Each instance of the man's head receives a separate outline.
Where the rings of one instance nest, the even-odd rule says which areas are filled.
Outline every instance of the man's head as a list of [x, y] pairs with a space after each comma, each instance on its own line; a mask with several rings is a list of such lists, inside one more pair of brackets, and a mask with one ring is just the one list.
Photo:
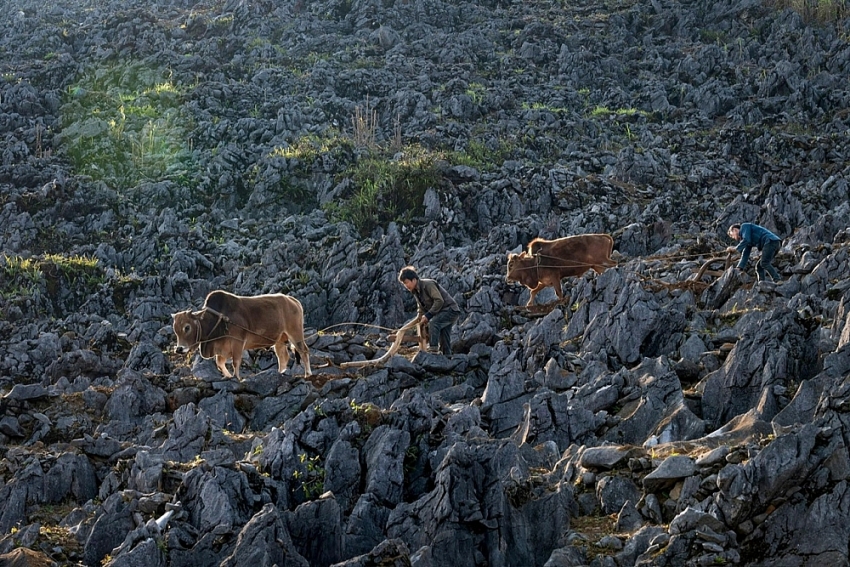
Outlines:
[[405, 287], [408, 291], [412, 291], [415, 287], [419, 279], [419, 277], [414, 267], [410, 266], [406, 266], [400, 270], [399, 274], [398, 279]]
[[740, 232], [741, 226], [740, 224], [732, 224], [728, 229], [727, 233], [729, 237], [736, 241], [741, 240]]

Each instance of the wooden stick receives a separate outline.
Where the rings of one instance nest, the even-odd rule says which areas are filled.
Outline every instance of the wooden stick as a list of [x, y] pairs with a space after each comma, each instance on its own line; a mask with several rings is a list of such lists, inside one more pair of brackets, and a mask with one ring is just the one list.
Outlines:
[[340, 368], [349, 368], [362, 367], [374, 365], [380, 365], [384, 363], [398, 351], [404, 338], [406, 332], [414, 328], [420, 321], [418, 316], [406, 323], [397, 331], [395, 340], [390, 348], [384, 355], [377, 359], [369, 360], [345, 362], [340, 364]]
[[[705, 273], [709, 266], [713, 263], [724, 259], [723, 257], [715, 257], [706, 261], [701, 267], [696, 274], [689, 279], [693, 281], [699, 281]], [[725, 258], [725, 269], [728, 270], [731, 264], [732, 253], [730, 251]]]

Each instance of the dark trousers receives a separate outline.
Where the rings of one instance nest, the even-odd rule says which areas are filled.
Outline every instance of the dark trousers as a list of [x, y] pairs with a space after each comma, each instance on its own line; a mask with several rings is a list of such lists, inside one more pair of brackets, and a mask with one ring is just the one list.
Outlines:
[[770, 240], [763, 247], [760, 258], [756, 265], [756, 270], [759, 281], [765, 281], [765, 271], [767, 271], [773, 281], [780, 281], [780, 276], [772, 263], [780, 247], [780, 241]]
[[448, 356], [452, 354], [451, 343], [451, 335], [452, 327], [459, 317], [459, 311], [446, 310], [439, 312], [429, 320], [429, 345], [430, 349], [435, 350], [438, 346], [443, 355]]

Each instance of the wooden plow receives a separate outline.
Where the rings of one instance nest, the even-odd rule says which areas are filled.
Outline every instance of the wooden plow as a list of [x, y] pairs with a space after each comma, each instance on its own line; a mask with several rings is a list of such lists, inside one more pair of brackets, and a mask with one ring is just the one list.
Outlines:
[[420, 320], [418, 316], [403, 325], [396, 333], [394, 341], [386, 353], [377, 359], [369, 360], [344, 362], [339, 364], [339, 367], [343, 369], [352, 368], [358, 368], [370, 366], [378, 366], [383, 364], [396, 354], [400, 347], [404, 339], [406, 332], [415, 328]]
[[[730, 251], [725, 257], [721, 256], [712, 257], [705, 261], [694, 275], [683, 281], [673, 282], [667, 282], [653, 278], [644, 278], [644, 283], [652, 291], [660, 291], [661, 289], [674, 290], [689, 290], [699, 294], [712, 284], [701, 280], [706, 274], [715, 277], [720, 277], [732, 264], [732, 254]], [[725, 263], [722, 271], [716, 270], [708, 270], [712, 265], [721, 261]]]

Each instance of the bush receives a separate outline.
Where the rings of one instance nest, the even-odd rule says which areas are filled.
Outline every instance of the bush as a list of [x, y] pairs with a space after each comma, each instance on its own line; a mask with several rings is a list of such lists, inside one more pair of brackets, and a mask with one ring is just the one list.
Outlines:
[[367, 154], [342, 175], [351, 179], [353, 188], [348, 194], [344, 194], [339, 201], [324, 206], [334, 222], [347, 221], [354, 225], [363, 236], [369, 235], [376, 227], [384, 227], [391, 222], [408, 223], [424, 215], [424, 196], [428, 188], [439, 188], [442, 177], [436, 164], [441, 156], [413, 147], [407, 147], [399, 159], [390, 159], [380, 154]]
[[83, 74], [76, 83], [67, 89], [62, 106], [62, 148], [78, 174], [88, 175], [94, 179], [103, 180], [118, 189], [134, 187], [143, 180], [163, 180], [182, 181], [189, 173], [190, 152], [185, 142], [187, 137], [183, 125], [187, 120], [180, 114], [181, 94], [177, 87], [164, 77], [167, 72], [129, 63], [110, 67], [92, 69]]

